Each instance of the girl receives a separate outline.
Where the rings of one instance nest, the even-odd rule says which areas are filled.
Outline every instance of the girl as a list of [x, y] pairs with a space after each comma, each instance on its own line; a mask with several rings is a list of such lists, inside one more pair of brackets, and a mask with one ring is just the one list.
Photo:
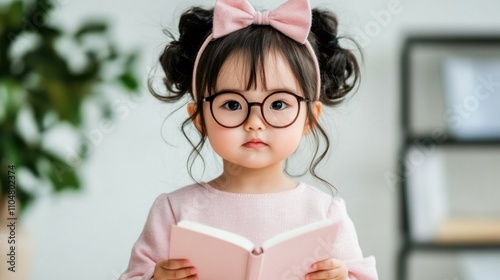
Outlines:
[[[343, 200], [329, 195], [303, 182], [294, 182], [284, 171], [285, 161], [296, 149], [304, 135], [312, 135], [317, 143], [309, 171], [318, 179], [314, 169], [327, 152], [329, 142], [326, 134], [318, 122], [323, 105], [338, 105], [357, 83], [359, 76], [359, 68], [355, 57], [350, 51], [339, 47], [337, 39], [337, 18], [330, 12], [316, 9], [311, 12], [308, 0], [289, 0], [274, 11], [258, 12], [245, 0], [218, 0], [213, 10], [192, 7], [181, 16], [179, 26], [180, 38], [168, 44], [160, 58], [161, 64], [166, 75], [165, 84], [171, 95], [162, 96], [153, 92], [156, 97], [167, 102], [178, 101], [188, 92], [193, 101], [186, 106], [190, 116], [183, 124], [183, 130], [193, 122], [201, 137], [197, 144], [190, 142], [194, 148], [190, 158], [191, 165], [207, 139], [215, 152], [222, 158], [223, 170], [221, 175], [208, 182], [199, 182], [159, 196], [153, 204], [143, 231], [133, 247], [128, 268], [119, 279], [197, 279], [196, 269], [187, 260], [169, 259], [170, 228], [181, 220], [189, 220], [236, 233], [246, 237], [257, 245], [277, 234], [323, 219], [330, 219], [336, 226], [335, 241], [331, 249], [335, 257], [315, 263], [295, 279], [351, 279], [366, 280], [377, 279], [374, 257], [363, 258], [354, 227], [346, 212]], [[320, 135], [326, 142], [326, 149], [318, 155]]]

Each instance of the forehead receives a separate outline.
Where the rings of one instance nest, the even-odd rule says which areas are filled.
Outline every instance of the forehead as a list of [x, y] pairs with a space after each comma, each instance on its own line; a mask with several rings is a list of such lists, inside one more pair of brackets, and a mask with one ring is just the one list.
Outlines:
[[259, 63], [253, 62], [245, 55], [240, 52], [232, 53], [223, 64], [217, 78], [216, 91], [227, 89], [236, 89], [244, 92], [247, 88], [250, 80], [252, 64], [255, 65], [256, 78], [255, 90], [270, 91], [277, 89], [287, 89], [297, 94], [301, 94], [301, 89], [293, 72], [283, 55], [275, 51], [268, 51], [263, 58], [263, 70]]

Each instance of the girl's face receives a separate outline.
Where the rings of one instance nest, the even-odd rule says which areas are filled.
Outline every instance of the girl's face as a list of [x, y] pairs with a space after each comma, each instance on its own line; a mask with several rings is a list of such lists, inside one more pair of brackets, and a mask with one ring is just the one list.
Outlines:
[[[207, 137], [214, 151], [225, 160], [243, 167], [255, 169], [265, 168], [276, 164], [280, 164], [296, 150], [303, 135], [309, 132], [306, 125], [307, 107], [306, 102], [298, 102], [296, 109], [300, 107], [296, 120], [290, 126], [282, 128], [276, 128], [268, 124], [262, 115], [259, 106], [247, 106], [243, 99], [234, 99], [230, 98], [224, 103], [218, 103], [214, 101], [213, 108], [227, 110], [231, 112], [247, 107], [250, 112], [248, 118], [239, 126], [232, 128], [224, 127], [217, 122], [211, 112], [210, 102], [204, 102], [203, 112], [206, 126]], [[266, 97], [275, 92], [290, 92], [298, 96], [305, 97], [290, 68], [282, 56], [271, 51], [265, 59], [265, 78], [266, 84], [263, 83], [258, 70], [256, 87], [245, 91], [248, 77], [248, 68], [243, 58], [237, 54], [231, 55], [226, 61], [222, 67], [217, 80], [215, 95], [221, 91], [239, 93], [250, 103], [255, 102], [262, 103]], [[273, 103], [266, 102], [264, 110], [271, 106], [275, 113], [286, 106], [278, 100]], [[223, 114], [216, 119], [221, 123], [232, 123], [232, 119]], [[318, 116], [321, 109], [321, 103], [315, 101], [314, 114]], [[271, 117], [265, 117], [272, 122]]]

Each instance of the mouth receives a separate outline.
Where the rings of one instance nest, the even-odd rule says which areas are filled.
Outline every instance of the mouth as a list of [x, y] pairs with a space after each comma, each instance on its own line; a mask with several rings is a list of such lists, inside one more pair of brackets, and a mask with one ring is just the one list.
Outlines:
[[261, 148], [267, 146], [267, 144], [260, 139], [258, 138], [252, 138], [247, 142], [243, 144], [244, 147], [249, 148]]

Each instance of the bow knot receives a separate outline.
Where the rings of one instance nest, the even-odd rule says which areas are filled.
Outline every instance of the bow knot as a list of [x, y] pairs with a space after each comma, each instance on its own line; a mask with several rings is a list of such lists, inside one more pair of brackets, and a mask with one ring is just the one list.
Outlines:
[[214, 9], [213, 30], [213, 34], [214, 38], [218, 38], [244, 28], [252, 24], [259, 25], [269, 25], [296, 41], [300, 43], [305, 44], [311, 25], [311, 10], [308, 0], [290, 0], [283, 4], [273, 11], [269, 11], [259, 12], [254, 9], [247, 0], [218, 0], [215, 5]]
[[265, 11], [261, 12], [257, 11], [254, 16], [254, 21], [253, 23], [257, 25], [270, 25], [269, 15], [269, 11]]

